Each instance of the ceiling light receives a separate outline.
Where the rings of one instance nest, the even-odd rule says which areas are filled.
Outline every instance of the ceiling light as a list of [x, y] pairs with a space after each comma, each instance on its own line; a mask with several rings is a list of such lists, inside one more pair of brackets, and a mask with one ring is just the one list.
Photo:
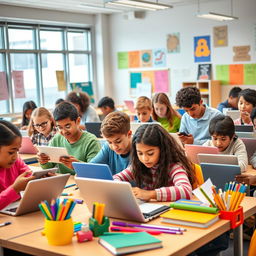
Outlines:
[[148, 10], [154, 11], [158, 10], [162, 10], [170, 8], [172, 8], [172, 6], [170, 5], [162, 4], [157, 2], [153, 2], [136, 0], [112, 0], [110, 1], [108, 0], [104, 3], [111, 5], [128, 7], [132, 8], [136, 8]]
[[197, 14], [197, 17], [202, 18], [210, 19], [214, 20], [223, 21], [228, 21], [236, 19], [238, 19], [238, 17], [226, 15], [224, 14], [222, 14], [211, 12], [203, 14]]

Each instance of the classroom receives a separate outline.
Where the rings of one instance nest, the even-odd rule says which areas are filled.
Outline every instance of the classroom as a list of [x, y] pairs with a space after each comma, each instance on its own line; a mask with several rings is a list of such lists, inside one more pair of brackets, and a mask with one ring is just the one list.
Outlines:
[[[182, 236], [150, 232], [152, 236], [160, 240], [156, 246], [137, 255], [213, 255], [209, 248], [216, 245], [216, 255], [256, 255], [256, 239], [255, 225], [256, 201], [256, 39], [255, 0], [127, 0], [100, 0], [32, 1], [0, 0], [0, 210], [19, 199], [21, 190], [35, 196], [33, 203], [17, 207], [21, 213], [13, 216], [0, 212], [0, 255], [79, 255], [83, 252], [93, 255], [118, 255], [106, 247], [107, 236], [120, 227], [109, 226], [115, 219], [131, 223], [146, 222], [144, 211], [135, 213], [129, 209], [141, 209], [136, 200], [151, 201], [149, 208], [161, 207], [161, 218], [150, 219], [149, 225], [180, 226], [174, 222], [164, 223], [165, 215], [169, 213], [170, 202], [199, 199], [202, 203], [199, 207], [216, 208], [218, 217], [207, 227], [189, 226]], [[73, 219], [68, 246], [52, 246], [45, 227], [51, 226], [50, 222], [71, 220], [71, 212]], [[42, 196], [42, 189], [47, 180], [58, 185]], [[229, 219], [223, 219], [223, 211], [241, 220], [235, 227]], [[122, 198], [122, 193], [115, 197], [109, 192], [115, 188], [126, 191], [126, 199]], [[98, 241], [95, 225], [103, 226], [104, 222], [107, 226]], [[121, 203], [129, 198], [129, 205], [109, 208], [109, 204], [115, 201]], [[94, 197], [88, 196], [90, 188], [102, 188], [102, 193], [93, 191]], [[122, 231], [129, 233], [135, 226], [126, 226]], [[203, 194], [210, 188], [210, 200]], [[36, 200], [41, 197], [41, 204], [34, 207]], [[164, 152], [170, 152], [172, 161]], [[5, 177], [11, 169], [10, 179]], [[87, 168], [89, 176], [83, 176]], [[214, 183], [209, 186], [208, 177]], [[33, 217], [34, 223], [28, 226]]]

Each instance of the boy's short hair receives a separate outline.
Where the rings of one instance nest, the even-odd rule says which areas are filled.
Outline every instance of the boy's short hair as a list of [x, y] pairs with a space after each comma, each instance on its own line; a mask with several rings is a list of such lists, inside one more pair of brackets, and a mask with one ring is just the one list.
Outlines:
[[215, 134], [217, 135], [228, 136], [230, 137], [230, 139], [234, 136], [235, 132], [235, 126], [233, 121], [231, 117], [230, 116], [226, 116], [222, 115], [221, 116], [217, 116], [211, 119], [209, 126], [209, 132], [211, 136]]
[[240, 87], [234, 87], [230, 90], [229, 95], [229, 97], [237, 98], [239, 94], [242, 90]]
[[57, 121], [62, 120], [68, 118], [70, 118], [71, 121], [76, 121], [79, 116], [78, 112], [75, 106], [72, 103], [65, 101], [60, 103], [56, 106], [56, 107], [53, 112], [54, 120]]
[[117, 134], [124, 134], [126, 135], [130, 129], [130, 119], [128, 115], [124, 113], [119, 111], [114, 111], [116, 112], [112, 112], [107, 115], [102, 122], [101, 127], [101, 133], [106, 137], [111, 137]]
[[201, 100], [201, 97], [199, 89], [195, 87], [186, 87], [179, 90], [176, 95], [176, 104], [180, 107], [190, 108], [193, 104], [199, 104]]
[[252, 104], [254, 108], [256, 105], [256, 90], [247, 88], [247, 89], [242, 90], [239, 94], [239, 99], [242, 95], [243, 96], [244, 100]]
[[146, 108], [151, 111], [152, 109], [152, 102], [148, 97], [144, 96], [140, 96], [137, 100], [135, 107], [136, 110], [140, 110]]
[[102, 98], [101, 99], [98, 103], [98, 108], [106, 107], [110, 107], [111, 109], [115, 109], [115, 104], [113, 99], [107, 96], [106, 96]]

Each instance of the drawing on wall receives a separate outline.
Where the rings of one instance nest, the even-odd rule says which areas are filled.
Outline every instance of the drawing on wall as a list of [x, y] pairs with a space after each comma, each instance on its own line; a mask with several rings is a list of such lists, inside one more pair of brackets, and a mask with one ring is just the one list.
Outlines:
[[244, 68], [243, 64], [232, 64], [230, 65], [229, 66], [229, 76], [230, 84], [233, 85], [240, 85], [244, 83], [243, 80], [244, 73], [244, 69], [242, 68]]
[[9, 95], [8, 90], [7, 82], [6, 77], [6, 72], [0, 72], [0, 100], [8, 100]]
[[141, 53], [141, 66], [144, 67], [152, 67], [152, 50], [142, 50]]
[[233, 59], [234, 63], [236, 61], [250, 61], [251, 59], [251, 55], [249, 53], [251, 48], [248, 44], [247, 46], [235, 46], [233, 47], [233, 51], [235, 55], [234, 54]]
[[198, 67], [198, 74], [197, 79], [200, 80], [211, 80], [212, 74], [212, 65], [210, 64], [199, 64]]
[[118, 52], [118, 69], [127, 69], [128, 67], [128, 52]]
[[56, 70], [56, 76], [58, 88], [58, 91], [65, 91], [66, 89], [66, 84], [64, 70]]
[[213, 35], [214, 47], [223, 47], [228, 46], [228, 27], [226, 26], [217, 26], [219, 27], [214, 27], [213, 30]]
[[197, 36], [199, 37], [194, 37], [194, 61], [197, 62], [210, 62], [211, 60], [211, 55], [210, 40], [210, 36]]
[[159, 49], [154, 49], [153, 52], [153, 66], [156, 67], [165, 67], [166, 65], [166, 49], [164, 48], [157, 48]]
[[168, 53], [180, 53], [180, 33], [178, 32], [176, 33], [168, 34], [167, 37], [167, 49]]
[[22, 71], [12, 71], [12, 76], [14, 84], [14, 92], [15, 98], [25, 98], [26, 96], [25, 97], [24, 80], [24, 72]]
[[128, 52], [129, 62], [129, 68], [136, 68], [140, 67], [140, 51], [130, 51], [132, 52]]
[[244, 84], [247, 85], [255, 85], [256, 83], [256, 64], [244, 64]]

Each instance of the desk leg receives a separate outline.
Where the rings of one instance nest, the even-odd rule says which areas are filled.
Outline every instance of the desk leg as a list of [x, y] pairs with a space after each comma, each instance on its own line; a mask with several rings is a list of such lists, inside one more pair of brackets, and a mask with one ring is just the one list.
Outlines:
[[238, 227], [234, 229], [234, 245], [233, 243], [234, 256], [243, 256], [243, 225], [242, 225], [238, 226]]
[[0, 256], [4, 256], [3, 247], [0, 247]]

